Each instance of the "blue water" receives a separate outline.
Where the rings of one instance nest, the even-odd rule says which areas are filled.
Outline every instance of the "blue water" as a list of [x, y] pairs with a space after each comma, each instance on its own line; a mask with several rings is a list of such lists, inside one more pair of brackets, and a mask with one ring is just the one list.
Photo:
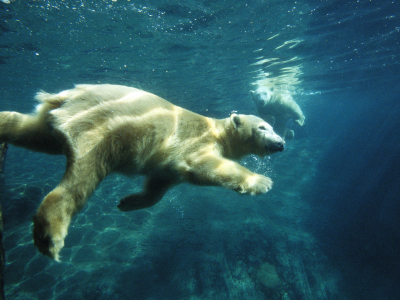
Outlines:
[[306, 117], [305, 127], [288, 124], [296, 132], [285, 151], [262, 160], [252, 156], [241, 162], [251, 170], [272, 177], [275, 187], [265, 195], [256, 197], [244, 196], [219, 188], [182, 185], [170, 190], [160, 203], [148, 210], [121, 213], [116, 206], [120, 198], [141, 188], [144, 178], [128, 178], [118, 175], [108, 177], [89, 200], [88, 204], [73, 220], [62, 253], [62, 263], [56, 263], [38, 253], [32, 242], [31, 219], [44, 196], [58, 184], [65, 167], [65, 158], [33, 153], [10, 145], [3, 175], [0, 179], [0, 193], [5, 225], [4, 246], [6, 251], [5, 294], [10, 299], [400, 299], [400, 158], [400, 92], [400, 1], [221, 1], [216, 0], [196, 1], [26, 1], [12, 1], [8, 4], [0, 1], [0, 109], [28, 113], [35, 107], [33, 96], [38, 91], [58, 92], [79, 83], [114, 83], [142, 88], [185, 108], [210, 117], [225, 118], [232, 112], [257, 114], [249, 93], [261, 78], [283, 78], [291, 82], [287, 86]]

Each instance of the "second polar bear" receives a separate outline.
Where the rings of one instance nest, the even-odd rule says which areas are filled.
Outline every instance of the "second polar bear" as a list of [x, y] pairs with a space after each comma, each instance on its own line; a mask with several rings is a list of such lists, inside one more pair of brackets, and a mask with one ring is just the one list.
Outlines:
[[305, 122], [305, 117], [299, 105], [294, 100], [290, 93], [286, 92], [279, 92], [265, 86], [259, 86], [256, 91], [252, 91], [250, 92], [257, 109], [259, 116], [269, 123], [273, 127], [274, 131], [284, 139], [290, 139], [294, 137], [294, 131], [287, 128], [287, 124], [290, 119], [293, 119], [298, 125], [303, 126]]

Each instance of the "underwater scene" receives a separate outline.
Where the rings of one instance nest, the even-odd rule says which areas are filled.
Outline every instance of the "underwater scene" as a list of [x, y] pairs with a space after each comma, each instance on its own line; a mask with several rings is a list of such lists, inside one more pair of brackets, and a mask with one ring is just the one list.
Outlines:
[[[120, 200], [133, 193], [139, 193], [147, 183], [144, 175], [127, 176], [117, 172], [109, 175], [100, 183], [81, 210], [73, 216], [58, 261], [42, 254], [34, 244], [32, 220], [43, 200], [63, 179], [67, 161], [66, 156], [41, 153], [15, 146], [9, 141], [0, 172], [0, 196], [3, 221], [2, 241], [5, 255], [2, 299], [82, 299], [101, 300], [124, 299], [234, 299], [309, 300], [330, 299], [357, 300], [361, 299], [382, 300], [400, 299], [400, 29], [400, 1], [389, 0], [200, 0], [141, 1], [127, 0], [0, 0], [0, 112], [6, 111], [33, 114], [38, 103], [34, 96], [39, 92], [58, 93], [80, 84], [109, 84], [129, 86], [155, 94], [175, 105], [209, 118], [235, 120], [235, 114], [255, 115], [267, 122], [285, 141], [285, 149], [264, 157], [250, 154], [237, 161], [251, 172], [272, 178], [274, 188], [252, 195], [242, 194], [220, 186], [198, 185], [183, 182], [168, 189], [161, 201], [150, 207], [129, 211], [119, 209]], [[5, 115], [0, 114], [0, 139], [10, 125], [4, 126]]]

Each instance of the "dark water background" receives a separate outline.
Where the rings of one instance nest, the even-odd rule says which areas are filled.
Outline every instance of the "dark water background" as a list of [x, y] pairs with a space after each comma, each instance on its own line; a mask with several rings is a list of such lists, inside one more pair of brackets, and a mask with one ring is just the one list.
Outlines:
[[[0, 2], [0, 110], [31, 111], [34, 107], [33, 95], [40, 89], [55, 93], [79, 83], [113, 83], [138, 87], [159, 95], [180, 106], [211, 117], [225, 118], [233, 111], [252, 114], [257, 113], [248, 95], [260, 71], [282, 76], [282, 69], [276, 66], [256, 63], [266, 58], [277, 58], [288, 67], [300, 66], [299, 81], [293, 92], [306, 117], [305, 127], [295, 127], [295, 140], [289, 141], [287, 151], [262, 160], [250, 156], [242, 162], [253, 171], [269, 175], [275, 181], [274, 189], [265, 195], [257, 197], [240, 196], [227, 190], [182, 185], [171, 190], [159, 204], [148, 210], [126, 213], [118, 212], [116, 205], [122, 196], [140, 190], [142, 179], [112, 175], [103, 182], [82, 211], [73, 219], [62, 254], [62, 264], [55, 263], [37, 253], [31, 238], [31, 218], [45, 194], [52, 190], [61, 178], [65, 162], [65, 158], [48, 156], [10, 147], [0, 189], [5, 225], [6, 268], [5, 272], [6, 296], [10, 299], [400, 299], [400, 174], [400, 101], [398, 81], [400, 77], [400, 1], [102, 1], [22, 1]], [[280, 283], [273, 286], [261, 266], [266, 263], [275, 267]], [[299, 40], [298, 44], [284, 42]]]

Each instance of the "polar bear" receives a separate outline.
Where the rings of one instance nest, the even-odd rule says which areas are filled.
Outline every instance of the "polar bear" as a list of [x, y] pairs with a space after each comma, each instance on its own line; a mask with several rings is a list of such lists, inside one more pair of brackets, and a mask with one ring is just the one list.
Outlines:
[[139, 174], [146, 176], [146, 183], [142, 192], [123, 197], [117, 207], [122, 211], [127, 211], [150, 207], [160, 201], [168, 189], [182, 182], [187, 182], [198, 185], [221, 186], [243, 194], [256, 195], [266, 193], [272, 186], [271, 178], [253, 173], [235, 161], [248, 154], [263, 156], [284, 150], [285, 143], [273, 130], [269, 124], [256, 116], [232, 114], [229, 118], [223, 119], [208, 118], [174, 105], [155, 95], [138, 89], [122, 86], [106, 85], [78, 85], [72, 89], [53, 94], [41, 92], [36, 95], [36, 99], [40, 102], [35, 113], [28, 115], [12, 112], [0, 112], [0, 142], [5, 142], [37, 151], [53, 154], [64, 154], [67, 158], [67, 165], [65, 173], [59, 185], [44, 198], [33, 219], [34, 224], [33, 235], [35, 244], [41, 253], [59, 261], [59, 253], [63, 246], [71, 219], [85, 204], [87, 200], [102, 180], [111, 172], [117, 172], [128, 175]]
[[259, 116], [269, 123], [273, 127], [274, 131], [284, 139], [290, 139], [294, 137], [294, 131], [287, 128], [287, 122], [292, 118], [298, 125], [303, 126], [305, 122], [305, 117], [299, 105], [294, 100], [289, 92], [281, 92], [275, 91], [271, 88], [264, 86], [260, 86], [255, 91], [251, 91], [252, 98], [257, 108]]

